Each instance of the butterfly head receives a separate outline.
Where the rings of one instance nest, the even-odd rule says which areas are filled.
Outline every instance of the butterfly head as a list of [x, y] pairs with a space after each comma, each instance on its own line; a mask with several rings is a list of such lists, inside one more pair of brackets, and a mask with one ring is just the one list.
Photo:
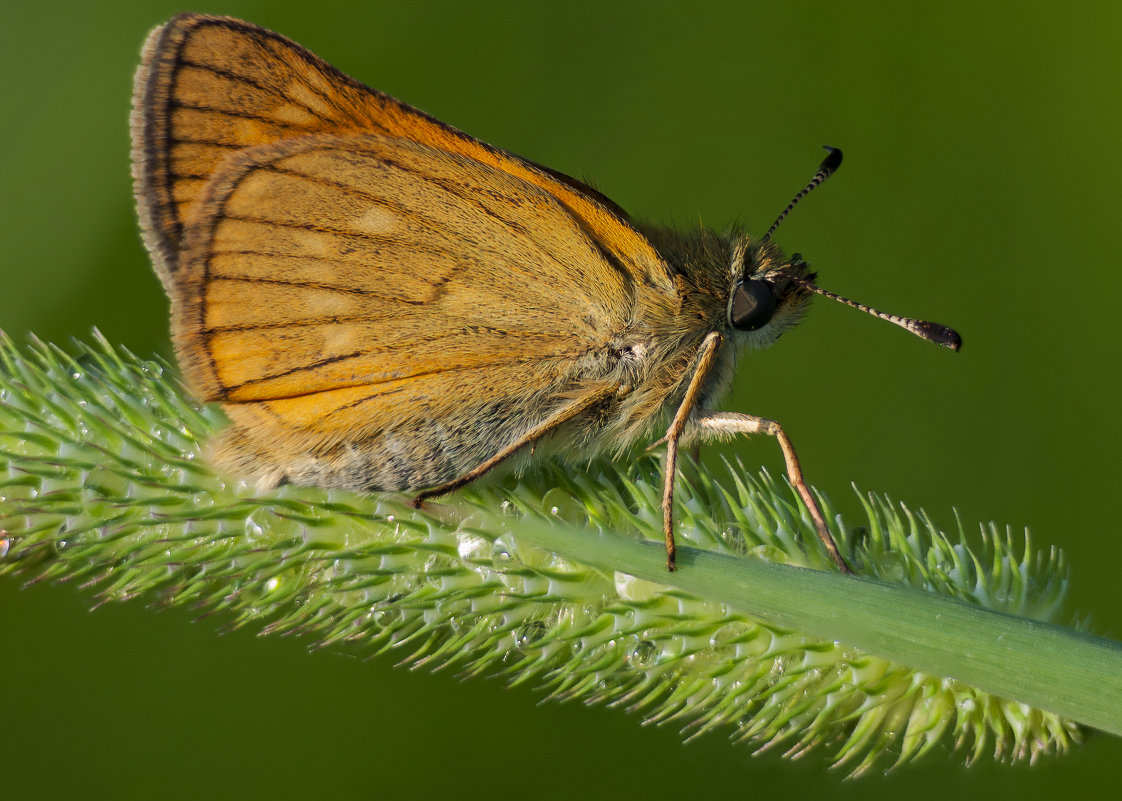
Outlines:
[[728, 327], [734, 332], [748, 334], [747, 341], [754, 346], [761, 347], [771, 344], [786, 330], [799, 322], [807, 310], [812, 293], [805, 286], [816, 278], [798, 253], [788, 259], [770, 240], [757, 245], [748, 243], [734, 250], [734, 279], [727, 306]]
[[922, 338], [956, 351], [961, 347], [961, 338], [954, 330], [936, 323], [885, 313], [822, 289], [814, 283], [816, 277], [797, 253], [787, 260], [771, 241], [772, 234], [799, 201], [836, 171], [842, 160], [841, 150], [826, 146], [828, 154], [810, 182], [792, 200], [769, 228], [760, 245], [743, 245], [741, 256], [734, 253], [734, 281], [728, 304], [728, 323], [733, 331], [746, 333], [750, 344], [760, 347], [771, 344], [787, 328], [797, 323], [804, 313], [812, 293], [822, 295], [899, 326]]

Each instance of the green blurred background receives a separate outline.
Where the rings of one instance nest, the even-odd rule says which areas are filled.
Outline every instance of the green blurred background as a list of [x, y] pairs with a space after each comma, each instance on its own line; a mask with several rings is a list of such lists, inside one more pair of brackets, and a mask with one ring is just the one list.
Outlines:
[[[139, 354], [168, 353], [167, 304], [136, 233], [127, 156], [131, 75], [146, 31], [182, 9], [237, 15], [293, 37], [349, 73], [485, 140], [596, 183], [634, 215], [688, 225], [746, 220], [758, 234], [811, 175], [825, 143], [845, 148], [846, 164], [782, 226], [777, 241], [809, 258], [825, 287], [891, 311], [956, 325], [966, 342], [958, 356], [822, 299], [805, 324], [774, 348], [745, 358], [729, 408], [779, 418], [794, 438], [810, 477], [853, 520], [860, 510], [849, 482], [924, 507], [943, 526], [988, 520], [1032, 530], [1038, 547], [1062, 546], [1072, 565], [1071, 607], [1108, 635], [1122, 628], [1116, 589], [1122, 558], [1115, 508], [1119, 475], [1115, 318], [1122, 282], [1116, 251], [1122, 120], [1122, 7], [1079, 3], [562, 3], [234, 2], [191, 9], [158, 0], [45, 3], [7, 8], [0, 34], [2, 196], [0, 325], [20, 340], [29, 332], [60, 343], [96, 327]], [[220, 618], [193, 622], [190, 610], [153, 611], [138, 603], [91, 608], [91, 593], [72, 586], [21, 586], [0, 580], [5, 798], [496, 797], [684, 798], [696, 794], [938, 798], [990, 789], [1024, 800], [1115, 786], [1122, 741], [1094, 734], [1074, 755], [1028, 768], [984, 764], [968, 769], [945, 752], [898, 773], [843, 784], [814, 757], [792, 764], [772, 755], [757, 758], [713, 735], [683, 746], [674, 730], [645, 728], [623, 711], [545, 704], [534, 691], [395, 668], [393, 656], [364, 662], [335, 653], [307, 653], [307, 642], [218, 633]], [[744, 458], [782, 472], [777, 446], [767, 441], [736, 445]]]

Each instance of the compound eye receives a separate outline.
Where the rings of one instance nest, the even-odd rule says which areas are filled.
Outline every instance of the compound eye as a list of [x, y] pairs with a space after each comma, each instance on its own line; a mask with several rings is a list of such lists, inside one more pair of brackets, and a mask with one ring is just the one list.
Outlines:
[[745, 331], [753, 331], [763, 327], [771, 320], [776, 310], [777, 304], [775, 296], [770, 284], [761, 280], [747, 280], [737, 284], [733, 292], [729, 318], [734, 329]]

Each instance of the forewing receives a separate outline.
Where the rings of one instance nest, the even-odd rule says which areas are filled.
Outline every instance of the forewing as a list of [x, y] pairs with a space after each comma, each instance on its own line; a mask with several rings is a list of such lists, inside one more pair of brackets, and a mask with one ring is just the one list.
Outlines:
[[302, 47], [271, 31], [231, 18], [183, 14], [150, 34], [135, 81], [132, 122], [134, 181], [142, 227], [157, 270], [170, 294], [175, 284], [186, 216], [211, 176], [227, 158], [245, 148], [316, 133], [347, 134], [363, 133], [392, 135], [469, 158], [521, 178], [553, 195], [611, 258], [637, 279], [671, 291], [670, 273], [652, 246], [628, 224], [620, 208], [575, 179], [542, 168], [470, 137], [389, 96], [354, 81]]
[[634, 286], [631, 277], [612, 264], [556, 197], [509, 173], [407, 140], [378, 136], [315, 136], [248, 149], [223, 165], [188, 216], [174, 324], [181, 365], [196, 390], [207, 400], [264, 404], [288, 425], [324, 431], [376, 430], [390, 420], [417, 413], [433, 419], [459, 412], [481, 399], [515, 398], [579, 373], [579, 366], [605, 353], [614, 334], [628, 324]]

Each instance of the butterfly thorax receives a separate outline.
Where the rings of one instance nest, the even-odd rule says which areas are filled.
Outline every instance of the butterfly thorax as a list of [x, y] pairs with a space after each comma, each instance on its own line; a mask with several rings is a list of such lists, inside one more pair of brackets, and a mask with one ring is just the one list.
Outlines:
[[[620, 396], [588, 437], [588, 451], [622, 451], [637, 441], [659, 437], [681, 402], [695, 370], [698, 353], [705, 338], [715, 331], [722, 337], [717, 360], [708, 374], [695, 415], [713, 407], [727, 390], [735, 371], [738, 355], [745, 350], [766, 347], [803, 317], [810, 295], [788, 280], [788, 276], [805, 277], [810, 273], [801, 259], [788, 260], [774, 243], [755, 244], [739, 227], [723, 233], [700, 227], [686, 232], [664, 227], [640, 226], [642, 232], [661, 254], [673, 278], [673, 294], [641, 285], [636, 288], [636, 309], [632, 324], [613, 341], [612, 350], [618, 357], [613, 376], [622, 388]], [[738, 331], [730, 324], [730, 301], [737, 283], [746, 279], [765, 280], [775, 287], [777, 307], [769, 323], [755, 331]]]

